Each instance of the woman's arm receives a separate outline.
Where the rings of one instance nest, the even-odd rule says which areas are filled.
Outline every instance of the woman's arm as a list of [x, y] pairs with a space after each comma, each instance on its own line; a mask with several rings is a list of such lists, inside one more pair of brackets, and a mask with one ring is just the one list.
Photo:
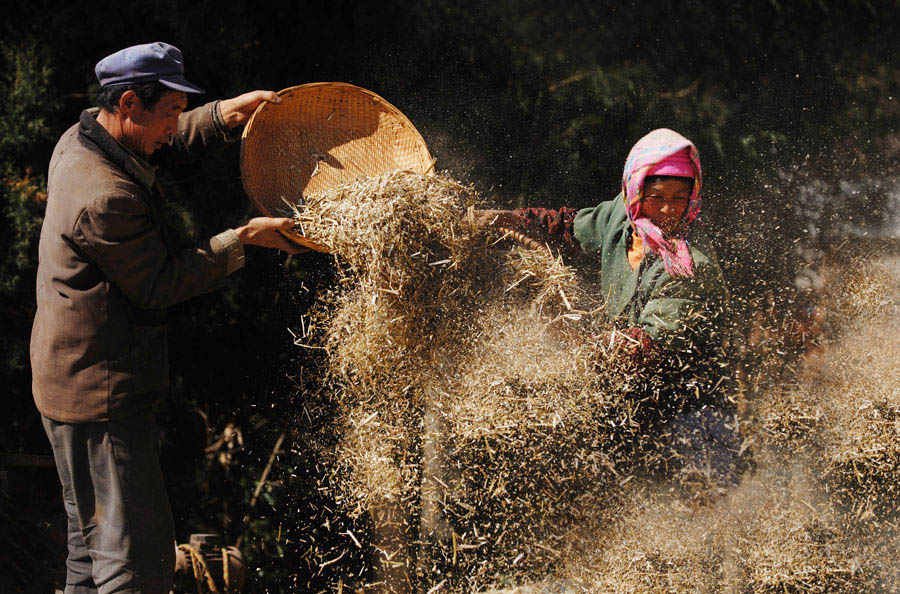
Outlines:
[[550, 209], [535, 207], [512, 210], [475, 210], [475, 223], [479, 226], [488, 226], [518, 232], [541, 245], [546, 245], [566, 256], [575, 256], [581, 253], [580, 246], [574, 236], [573, 223], [577, 210], [569, 207]]

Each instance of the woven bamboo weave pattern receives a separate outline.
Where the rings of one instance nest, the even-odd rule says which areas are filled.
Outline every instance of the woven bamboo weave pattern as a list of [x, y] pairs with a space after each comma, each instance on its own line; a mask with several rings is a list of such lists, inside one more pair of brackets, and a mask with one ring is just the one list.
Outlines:
[[280, 92], [282, 104], [263, 103], [254, 114], [242, 135], [241, 166], [244, 187], [250, 199], [261, 212], [270, 216], [283, 215], [290, 211], [285, 202], [296, 205], [303, 196], [319, 193], [362, 176], [375, 176], [395, 170], [409, 170], [420, 173], [428, 173], [433, 165], [433, 160], [420, 134], [406, 117], [388, 102], [370, 91], [345, 83], [314, 83], [286, 89]]

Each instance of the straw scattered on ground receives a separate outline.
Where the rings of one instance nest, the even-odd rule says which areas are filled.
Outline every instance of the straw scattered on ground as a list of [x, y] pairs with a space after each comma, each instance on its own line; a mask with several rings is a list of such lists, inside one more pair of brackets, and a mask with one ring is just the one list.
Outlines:
[[833, 343], [820, 353], [814, 353], [806, 362], [804, 371], [796, 384], [785, 390], [771, 393], [755, 407], [757, 417], [754, 421], [762, 441], [788, 451], [806, 451], [813, 457], [827, 489], [855, 521], [874, 522], [875, 528], [892, 521], [898, 510], [897, 478], [900, 474], [900, 367], [900, 323], [897, 318], [900, 313], [900, 255], [865, 254], [862, 262], [847, 262], [842, 279], [821, 303], [840, 324]]
[[708, 506], [692, 507], [664, 492], [631, 500], [619, 519], [595, 533], [597, 538], [583, 556], [573, 555], [574, 560], [559, 579], [571, 591], [614, 592], [808, 592], [854, 591], [868, 570], [853, 539], [844, 533], [839, 516], [816, 489], [814, 480], [799, 465], [792, 468], [769, 469], [746, 475], [743, 482], [725, 497]]

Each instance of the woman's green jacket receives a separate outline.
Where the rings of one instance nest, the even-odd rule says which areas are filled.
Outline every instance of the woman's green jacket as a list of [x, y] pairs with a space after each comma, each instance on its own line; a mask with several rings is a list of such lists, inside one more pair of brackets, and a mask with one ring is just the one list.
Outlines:
[[632, 270], [627, 258], [631, 237], [631, 225], [626, 215], [623, 197], [620, 193], [615, 199], [577, 212], [574, 221], [574, 235], [585, 254], [597, 254], [601, 262], [599, 284], [606, 305], [604, 311], [612, 324], [621, 328], [639, 327], [657, 343], [671, 353], [680, 351], [686, 354], [712, 353], [720, 350], [726, 324], [729, 295], [713, 247], [699, 224], [693, 224], [688, 238], [693, 264], [694, 277], [673, 277], [666, 271], [662, 259], [650, 253], [645, 254], [637, 270]]

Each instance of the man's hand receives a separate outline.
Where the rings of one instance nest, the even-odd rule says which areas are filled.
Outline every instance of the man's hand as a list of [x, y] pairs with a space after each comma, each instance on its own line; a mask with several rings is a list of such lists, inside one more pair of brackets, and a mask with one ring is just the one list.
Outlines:
[[280, 231], [291, 232], [294, 227], [293, 219], [287, 218], [258, 217], [249, 220], [242, 226], [234, 229], [243, 245], [253, 245], [281, 250], [290, 254], [300, 254], [308, 250], [288, 240]]
[[225, 124], [229, 129], [246, 123], [259, 105], [264, 101], [276, 104], [281, 103], [281, 99], [275, 92], [269, 91], [258, 90], [246, 93], [230, 99], [220, 101], [219, 108], [222, 118]]

